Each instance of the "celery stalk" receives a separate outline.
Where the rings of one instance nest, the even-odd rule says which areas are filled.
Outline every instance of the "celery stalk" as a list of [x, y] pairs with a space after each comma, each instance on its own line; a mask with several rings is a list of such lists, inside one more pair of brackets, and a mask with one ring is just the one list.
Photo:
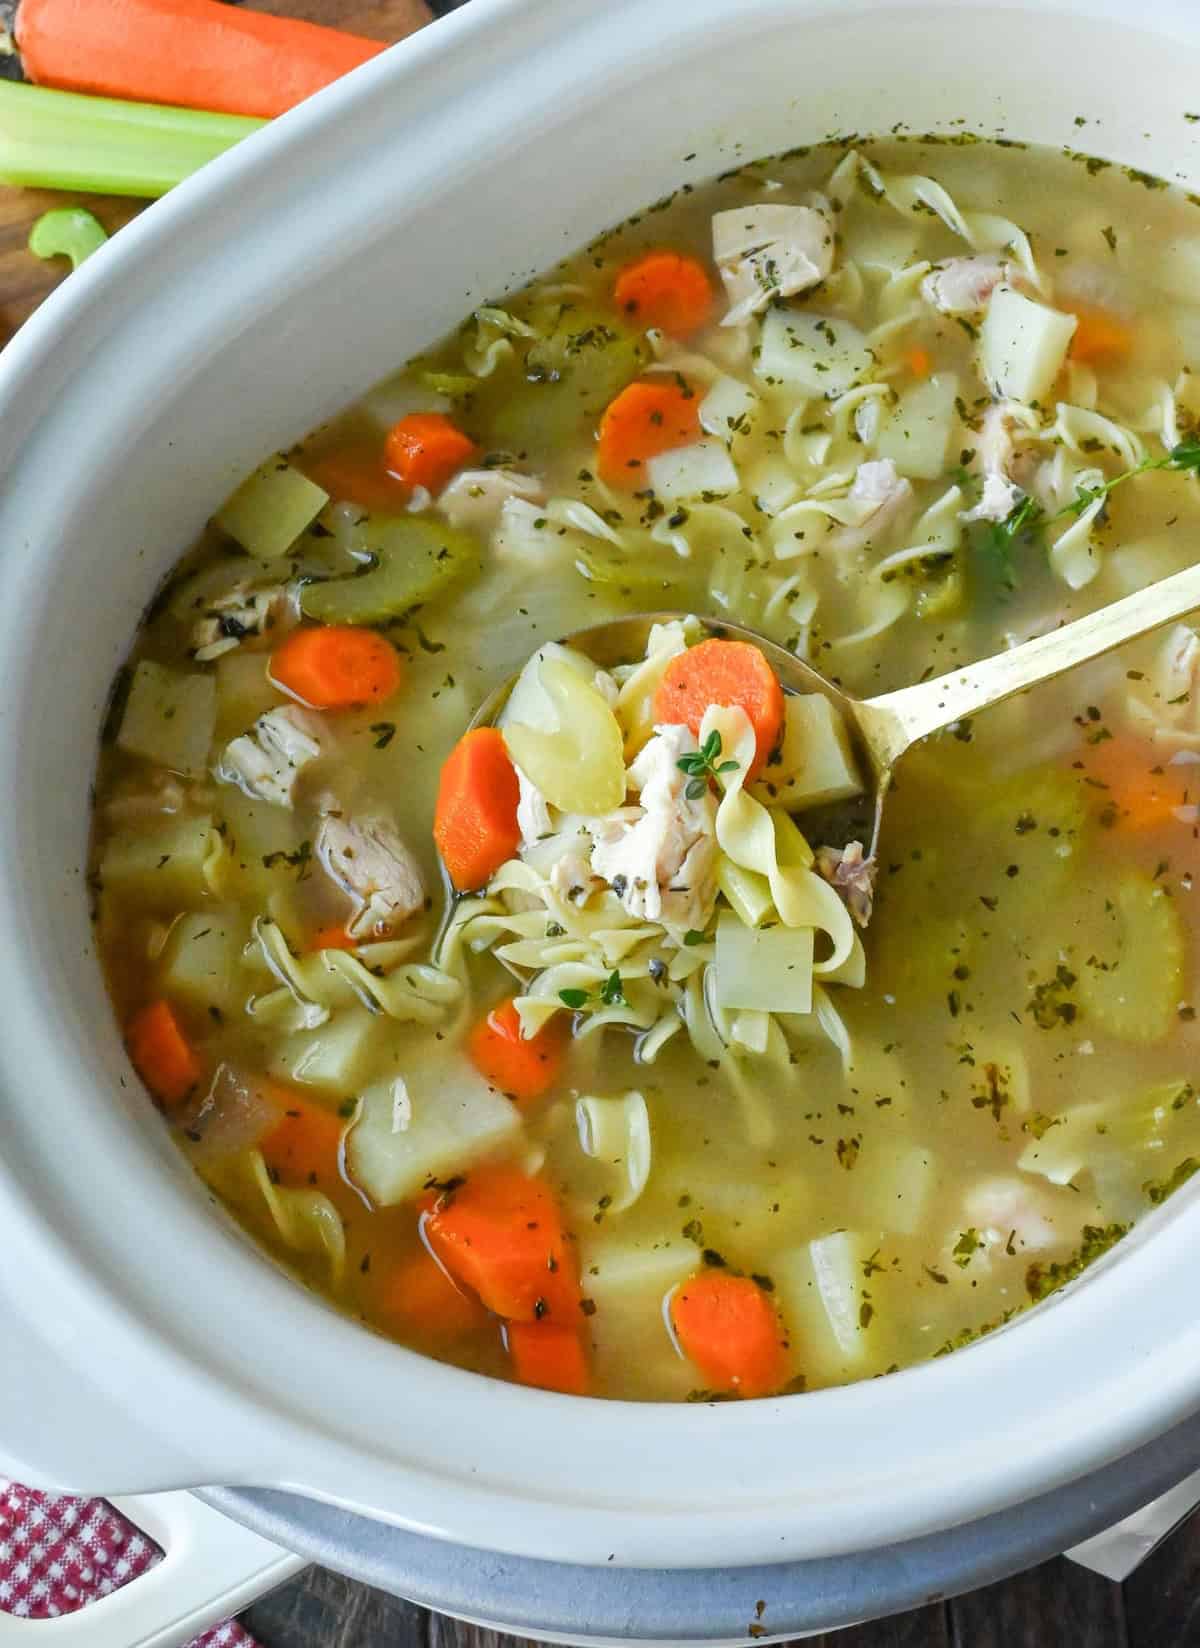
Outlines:
[[93, 97], [0, 81], [0, 181], [12, 185], [154, 198], [160, 195], [264, 124], [263, 120]]

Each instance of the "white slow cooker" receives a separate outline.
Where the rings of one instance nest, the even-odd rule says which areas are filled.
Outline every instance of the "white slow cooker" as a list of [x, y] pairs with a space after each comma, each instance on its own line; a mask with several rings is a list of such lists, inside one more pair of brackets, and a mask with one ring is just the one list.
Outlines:
[[570, 1399], [503, 1384], [427, 1361], [372, 1336], [292, 1283], [232, 1227], [175, 1151], [128, 1065], [96, 965], [84, 879], [88, 792], [106, 691], [153, 588], [237, 477], [338, 409], [482, 300], [531, 277], [599, 230], [689, 179], [833, 133], [973, 129], [1091, 151], [1200, 188], [1200, 9], [1186, 0], [1013, 0], [735, 0], [479, 0], [387, 53], [212, 164], [118, 236], [52, 297], [0, 357], [0, 934], [0, 1470], [33, 1483], [108, 1494], [220, 1483], [291, 1491], [422, 1535], [506, 1556], [629, 1569], [699, 1569], [846, 1557], [926, 1537], [1048, 1494], [1139, 1450], [1200, 1409], [1200, 1178], [1155, 1213], [1100, 1267], [1004, 1331], [952, 1357], [849, 1388], [746, 1404], [658, 1406]]

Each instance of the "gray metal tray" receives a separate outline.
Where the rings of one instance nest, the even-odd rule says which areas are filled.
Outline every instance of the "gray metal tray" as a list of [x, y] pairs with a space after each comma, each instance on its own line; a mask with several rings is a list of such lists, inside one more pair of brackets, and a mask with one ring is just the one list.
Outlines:
[[796, 1636], [895, 1613], [992, 1582], [1053, 1556], [1108, 1527], [1159, 1496], [1200, 1466], [1200, 1413], [1126, 1458], [1044, 1496], [951, 1530], [882, 1549], [812, 1561], [727, 1569], [614, 1569], [509, 1557], [445, 1543], [297, 1496], [263, 1489], [202, 1489], [202, 1497], [229, 1516], [319, 1564], [433, 1609], [543, 1640], [585, 1643], [743, 1642]]

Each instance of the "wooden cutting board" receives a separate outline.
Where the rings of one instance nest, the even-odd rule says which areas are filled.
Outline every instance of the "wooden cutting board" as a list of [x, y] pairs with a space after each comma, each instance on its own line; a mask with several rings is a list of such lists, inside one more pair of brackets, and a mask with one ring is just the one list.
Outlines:
[[[119, 198], [64, 194], [0, 187], [0, 345], [6, 342], [41, 300], [70, 271], [67, 259], [40, 260], [26, 249], [30, 227], [42, 213], [56, 206], [81, 204], [91, 210], [111, 235], [145, 207], [145, 202]], [[430, 20], [432, 14], [424, 0], [257, 0], [256, 9], [304, 18], [391, 43], [404, 37]]]

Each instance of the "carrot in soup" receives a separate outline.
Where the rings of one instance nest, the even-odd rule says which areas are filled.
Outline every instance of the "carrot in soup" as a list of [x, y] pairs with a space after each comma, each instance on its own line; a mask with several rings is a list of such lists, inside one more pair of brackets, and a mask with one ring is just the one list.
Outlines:
[[572, 1327], [547, 1320], [509, 1323], [506, 1330], [508, 1348], [516, 1378], [522, 1383], [537, 1388], [574, 1395], [588, 1395], [590, 1383], [588, 1360], [580, 1332]]
[[347, 709], [360, 706], [380, 704], [393, 695], [401, 684], [404, 667], [395, 646], [373, 630], [346, 625], [330, 625], [297, 629], [272, 654], [268, 673], [275, 684], [308, 706], [319, 709]]
[[169, 1108], [180, 1104], [196, 1086], [201, 1074], [201, 1063], [180, 1024], [174, 1009], [168, 1001], [160, 998], [140, 1009], [129, 1022], [126, 1032], [126, 1041], [131, 1061], [144, 1083], [159, 1103]]
[[932, 357], [929, 350], [919, 345], [914, 345], [905, 351], [902, 358], [908, 370], [915, 378], [923, 379], [929, 376], [932, 370]]
[[1110, 365], [1126, 359], [1132, 351], [1133, 339], [1132, 329], [1119, 316], [1097, 305], [1073, 304], [1068, 306], [1077, 319], [1077, 326], [1069, 346], [1069, 358], [1086, 365]]
[[284, 1108], [276, 1125], [263, 1137], [259, 1146], [266, 1164], [284, 1185], [297, 1188], [313, 1186], [327, 1189], [341, 1185], [340, 1146], [346, 1119], [293, 1089], [273, 1084], [270, 1093]]
[[784, 721], [784, 696], [778, 680], [762, 652], [750, 643], [713, 638], [702, 642], [677, 655], [667, 667], [653, 699], [653, 718], [656, 724], [686, 724], [698, 736], [705, 711], [711, 706], [740, 707], [748, 716], [756, 734], [756, 754], [747, 780], [761, 769], [778, 742]]
[[399, 420], [388, 432], [385, 443], [386, 468], [410, 489], [423, 488], [435, 496], [478, 450], [474, 442], [443, 413], [413, 413]]
[[560, 1017], [555, 1017], [530, 1038], [523, 1038], [514, 999], [509, 998], [490, 1011], [471, 1032], [468, 1043], [470, 1057], [483, 1077], [519, 1105], [529, 1103], [545, 1095], [557, 1082], [561, 1074], [569, 1036], [567, 1025]]
[[81, 4], [78, 0], [20, 0], [15, 29], [26, 77], [38, 85], [114, 98], [269, 118], [277, 116], [386, 48], [384, 44], [316, 24], [219, 4], [214, 0], [110, 0], [104, 5]]
[[386, 468], [382, 451], [376, 446], [356, 445], [324, 452], [311, 457], [306, 455], [300, 460], [304, 473], [335, 500], [357, 503], [367, 510], [383, 514], [394, 514], [406, 509], [410, 490]]
[[545, 1184], [510, 1167], [492, 1166], [472, 1171], [461, 1185], [442, 1195], [425, 1217], [424, 1234], [433, 1252], [454, 1278], [473, 1290], [487, 1307], [501, 1317], [517, 1322], [548, 1320], [576, 1327], [580, 1318], [580, 1299], [575, 1257], [555, 1197]]
[[644, 463], [658, 454], [693, 443], [700, 438], [699, 400], [694, 391], [671, 380], [639, 380], [627, 386], [606, 408], [600, 421], [597, 463], [601, 477], [614, 487], [635, 488], [644, 483]]
[[711, 1388], [747, 1397], [764, 1396], [780, 1390], [788, 1378], [787, 1348], [782, 1324], [767, 1294], [752, 1279], [716, 1269], [699, 1273], [680, 1286], [670, 1302], [670, 1316], [679, 1345]]
[[357, 948], [358, 942], [347, 931], [344, 925], [332, 924], [318, 930], [313, 934], [308, 947], [311, 952], [332, 949], [352, 950]]
[[489, 1315], [478, 1299], [462, 1290], [452, 1281], [434, 1258], [422, 1248], [386, 1270], [381, 1277], [376, 1296], [376, 1307], [385, 1324], [395, 1324], [399, 1329], [414, 1331], [435, 1342], [452, 1342], [464, 1339], [487, 1326]]
[[613, 294], [615, 305], [640, 327], [658, 328], [674, 338], [685, 338], [702, 329], [710, 320], [713, 309], [712, 286], [703, 265], [695, 258], [668, 249], [648, 253], [626, 265], [617, 275]]
[[1176, 810], [1187, 803], [1200, 801], [1200, 769], [1192, 765], [1173, 767], [1169, 765], [1171, 752], [1159, 744], [1126, 731], [1087, 747], [1077, 760], [1106, 824], [1119, 831], [1140, 832], [1183, 823]]
[[466, 734], [453, 749], [441, 771], [433, 829], [434, 839], [454, 886], [460, 891], [478, 890], [514, 854], [522, 836], [516, 819], [520, 785], [499, 729], [483, 726]]

